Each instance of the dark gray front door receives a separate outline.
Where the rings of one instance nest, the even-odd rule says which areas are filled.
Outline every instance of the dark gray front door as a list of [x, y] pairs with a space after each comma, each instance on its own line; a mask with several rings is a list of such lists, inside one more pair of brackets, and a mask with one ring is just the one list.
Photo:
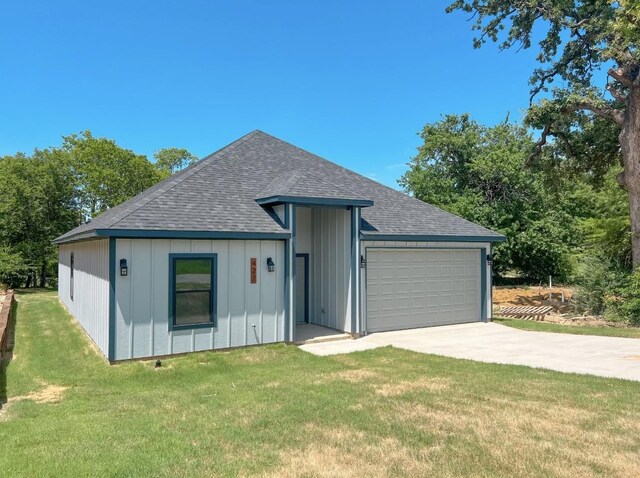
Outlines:
[[296, 254], [295, 289], [295, 309], [296, 323], [308, 323], [309, 321], [309, 254]]

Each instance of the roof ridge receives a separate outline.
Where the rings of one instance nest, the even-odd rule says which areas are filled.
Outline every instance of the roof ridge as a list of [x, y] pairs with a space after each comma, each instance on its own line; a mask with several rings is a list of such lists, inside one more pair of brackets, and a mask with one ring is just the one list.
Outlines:
[[[182, 170], [158, 184], [167, 183], [171, 182], [171, 187], [164, 189], [160, 187], [148, 198], [141, 200], [139, 205], [131, 210], [125, 215], [114, 218], [115, 220], [110, 222], [108, 227], [111, 227], [122, 221], [154, 200], [170, 191], [176, 187], [191, 176], [195, 175], [207, 166], [211, 160], [223, 151], [228, 151], [233, 149], [243, 142], [256, 134], [259, 130], [254, 130], [223, 147], [206, 156], [195, 163]], [[130, 199], [132, 200], [136, 199], [137, 195]]]

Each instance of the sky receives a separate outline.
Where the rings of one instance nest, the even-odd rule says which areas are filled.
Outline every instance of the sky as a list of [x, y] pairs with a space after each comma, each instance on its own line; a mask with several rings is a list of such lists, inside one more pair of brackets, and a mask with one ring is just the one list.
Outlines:
[[154, 151], [164, 147], [184, 147], [200, 158], [257, 128], [397, 189], [397, 181], [422, 140], [417, 135], [424, 125], [451, 113], [469, 113], [482, 124], [502, 122], [508, 113], [513, 120], [521, 119], [529, 100], [528, 79], [535, 64], [535, 51], [501, 51], [492, 43], [476, 51], [472, 45], [471, 21], [465, 13], [445, 14], [447, 3], [439, 0], [375, 1], [249, 1], [245, 0], [169, 1], [41, 1], [24, 0], [4, 3], [0, 20], [0, 156], [60, 145], [62, 136], [87, 130], [151, 158]]

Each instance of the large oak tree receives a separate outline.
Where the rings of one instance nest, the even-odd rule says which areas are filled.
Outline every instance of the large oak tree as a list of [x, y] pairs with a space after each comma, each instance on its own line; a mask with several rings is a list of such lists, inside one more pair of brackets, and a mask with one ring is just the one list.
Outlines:
[[[562, 86], [531, 107], [527, 119], [528, 123], [543, 130], [536, 150], [538, 154], [549, 137], [555, 137], [557, 143], [565, 144], [567, 155], [584, 153], [583, 161], [592, 160], [597, 164], [603, 157], [613, 161], [620, 156], [623, 169], [617, 180], [628, 193], [632, 234], [632, 251], [634, 268], [640, 266], [640, 3], [636, 0], [457, 0], [448, 7], [448, 11], [462, 10], [472, 15], [476, 32], [475, 46], [479, 47], [488, 41], [498, 42], [501, 48], [530, 48], [539, 36], [537, 58], [541, 66], [534, 70], [530, 81], [532, 102], [540, 94], [548, 91], [553, 82], [560, 82]], [[584, 132], [578, 153], [571, 145], [577, 130]], [[605, 144], [612, 131], [617, 138], [613, 152], [611, 145]], [[584, 138], [592, 140], [585, 149]]]

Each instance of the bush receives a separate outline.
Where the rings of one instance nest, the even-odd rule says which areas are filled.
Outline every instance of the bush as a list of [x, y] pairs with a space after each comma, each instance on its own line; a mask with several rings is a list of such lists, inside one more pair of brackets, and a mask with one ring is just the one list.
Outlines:
[[640, 325], [640, 269], [636, 269], [632, 274], [628, 275], [624, 284], [618, 290], [615, 298], [610, 299], [609, 307], [616, 309], [620, 317], [626, 320], [633, 325]]
[[617, 264], [604, 257], [597, 257], [591, 256], [583, 259], [578, 269], [576, 280], [578, 287], [572, 299], [577, 313], [587, 313], [595, 315], [603, 315], [607, 309], [613, 305], [618, 292], [625, 284], [628, 273]]
[[27, 268], [21, 255], [17, 253], [11, 252], [7, 247], [0, 247], [0, 283], [12, 287], [17, 287], [23, 284], [25, 278], [28, 272]]

